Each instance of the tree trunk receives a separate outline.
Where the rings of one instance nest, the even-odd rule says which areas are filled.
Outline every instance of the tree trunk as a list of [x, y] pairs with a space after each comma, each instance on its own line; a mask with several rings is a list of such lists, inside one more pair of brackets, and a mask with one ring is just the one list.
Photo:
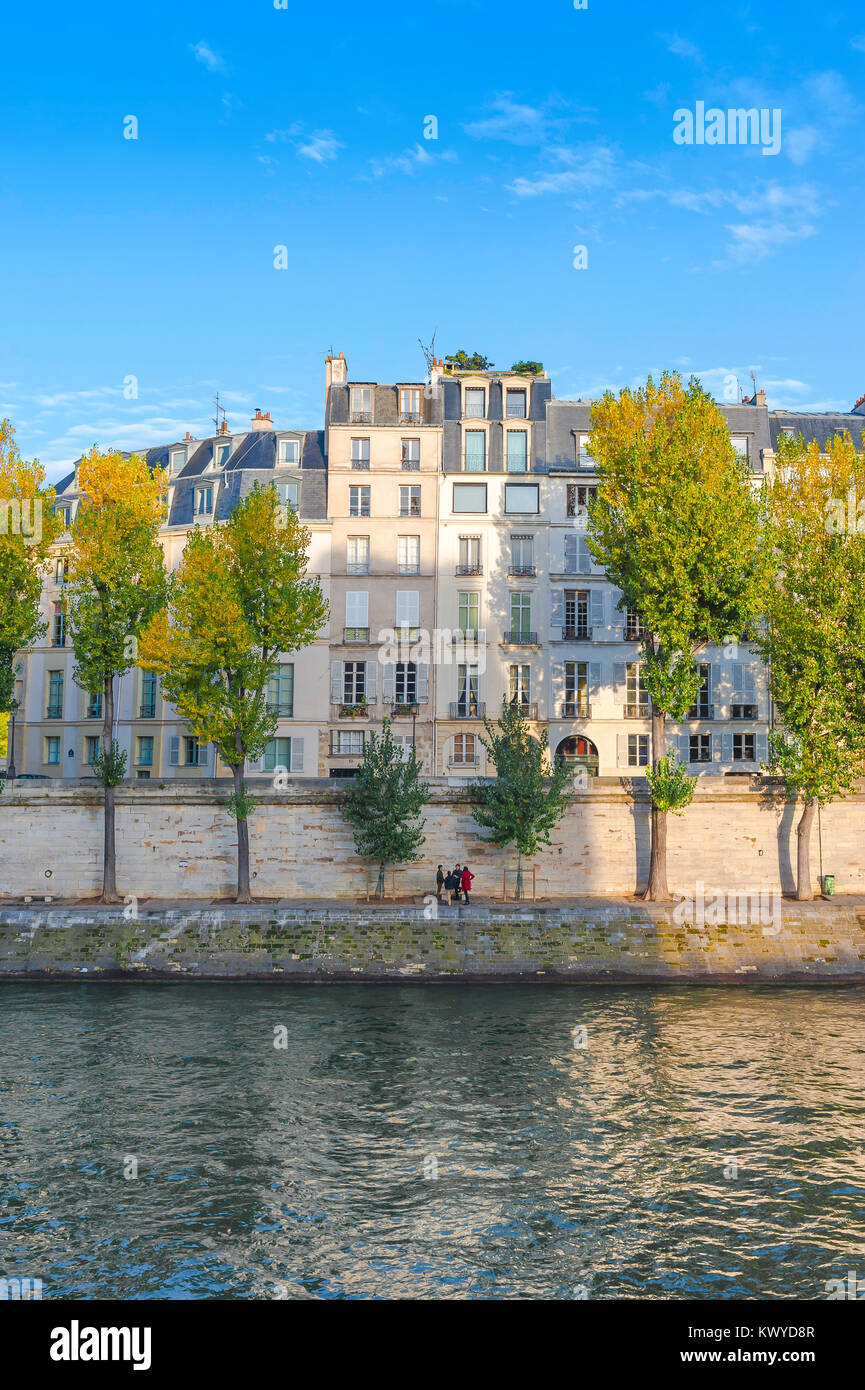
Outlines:
[[[671, 898], [667, 882], [667, 812], [653, 805], [651, 812], [651, 838], [650, 863], [648, 884], [643, 896], [646, 901], [667, 901]], [[652, 706], [652, 765], [654, 770], [665, 753], [665, 726], [666, 714]]]
[[[106, 904], [116, 904], [122, 901], [117, 891], [116, 880], [115, 790], [114, 786], [104, 786], [104, 839], [103, 862], [103, 887], [99, 902]], [[112, 675], [105, 681], [103, 691], [103, 729], [102, 736], [103, 752], [106, 757], [110, 756], [113, 744], [114, 704], [114, 681]]]
[[813, 897], [811, 882], [810, 859], [810, 835], [817, 807], [816, 798], [812, 797], [806, 800], [797, 829], [797, 884], [796, 899], [802, 901], [810, 901]]
[[385, 863], [383, 860], [379, 866], [378, 878], [374, 896], [378, 899], [383, 899], [385, 890]]
[[[251, 903], [249, 859], [249, 834], [248, 819], [238, 816], [236, 820], [237, 828], [237, 892], [235, 902], [240, 903]], [[238, 808], [244, 791], [244, 778], [245, 758], [240, 764], [232, 767], [235, 797]]]
[[518, 863], [516, 887], [516, 900], [523, 900], [523, 882], [522, 859], [521, 854], [518, 854]]

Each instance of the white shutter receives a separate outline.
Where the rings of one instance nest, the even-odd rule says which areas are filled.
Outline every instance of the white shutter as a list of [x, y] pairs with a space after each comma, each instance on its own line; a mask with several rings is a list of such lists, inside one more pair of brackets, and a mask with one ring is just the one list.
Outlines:
[[593, 640], [597, 641], [604, 635], [603, 630], [605, 626], [605, 613], [604, 592], [599, 589], [591, 589], [590, 594], [590, 622]]
[[257, 772], [262, 770], [264, 758], [264, 753], [255, 758], [251, 758], [247, 759], [246, 765], [248, 772]]
[[715, 718], [720, 718], [723, 699], [723, 677], [720, 663], [716, 662], [710, 665], [710, 679], [709, 684], [710, 702], [714, 707]]
[[626, 767], [629, 765], [628, 760], [628, 735], [620, 732], [617, 736], [617, 767]]
[[331, 700], [335, 703], [342, 703], [344, 694], [344, 670], [342, 661], [335, 660], [331, 662]]
[[395, 678], [396, 668], [394, 663], [384, 663], [382, 667], [382, 695], [385, 702], [393, 701], [395, 697]]
[[[561, 637], [561, 630], [565, 626], [564, 608], [564, 591], [561, 589], [551, 589], [551, 626], [554, 636]], [[558, 632], [554, 631], [559, 628]]]
[[377, 677], [378, 663], [375, 659], [365, 662], [366, 670], [366, 695], [367, 703], [371, 703], [375, 701], [377, 697]]
[[588, 539], [580, 534], [577, 538], [577, 572], [584, 574], [588, 574], [592, 572], [592, 561], [588, 546]]
[[555, 717], [555, 709], [564, 698], [564, 675], [565, 677], [564, 662], [551, 662], [550, 669], [550, 673], [551, 693], [554, 706], [554, 710], [553, 717]]
[[686, 764], [690, 764], [690, 735], [686, 733], [681, 733], [678, 740], [680, 759]]
[[745, 703], [756, 703], [755, 680], [754, 672], [752, 668], [743, 664], [742, 669], [742, 685]]
[[744, 672], [743, 663], [734, 661], [731, 665], [732, 689], [732, 703], [737, 704], [744, 703]]
[[368, 619], [369, 597], [368, 591], [347, 591], [345, 596], [346, 608], [345, 627], [350, 628], [368, 628]]
[[601, 686], [601, 663], [597, 662], [591, 662], [588, 667], [589, 681], [589, 696], [590, 700], [595, 700], [599, 698]]
[[290, 772], [302, 772], [304, 765], [304, 739], [292, 735], [290, 742]]
[[424, 702], [428, 700], [429, 694], [429, 663], [423, 662], [417, 664], [417, 695], [419, 701]]
[[755, 747], [756, 755], [756, 760], [758, 764], [768, 763], [768, 737], [766, 733], [758, 733], [756, 737], [756, 743]]
[[179, 766], [180, 744], [180, 738], [177, 734], [169, 737], [169, 765], [174, 766]]
[[714, 763], [720, 764], [723, 757], [723, 748], [722, 735], [718, 733], [713, 733], [711, 737], [712, 739], [712, 758]]
[[404, 626], [413, 627], [419, 627], [419, 591], [398, 591], [396, 595], [396, 624], [397, 628]]
[[609, 591], [608, 600], [609, 604], [608, 615], [608, 633], [610, 640], [624, 640], [624, 624], [625, 620], [623, 611], [616, 606], [622, 597], [619, 590], [613, 588]]
[[210, 763], [211, 744], [199, 744], [198, 755], [198, 766], [206, 771], [209, 767]]
[[578, 537], [577, 533], [565, 534], [564, 541], [564, 573], [576, 573], [578, 560]]
[[626, 663], [622, 662], [614, 662], [612, 665], [612, 678], [614, 698], [615, 702], [619, 704], [626, 703], [625, 698], [627, 683], [627, 678]]
[[732, 732], [722, 732], [722, 759], [723, 763], [731, 763], [733, 757]]

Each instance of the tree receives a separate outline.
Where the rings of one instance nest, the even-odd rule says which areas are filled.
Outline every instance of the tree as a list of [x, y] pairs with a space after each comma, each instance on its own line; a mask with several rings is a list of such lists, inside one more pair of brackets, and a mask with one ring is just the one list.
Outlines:
[[26, 462], [21, 458], [15, 439], [15, 431], [8, 419], [0, 421], [0, 618], [0, 716], [8, 716], [15, 706], [15, 654], [43, 636], [47, 626], [41, 615], [40, 606], [45, 563], [51, 547], [62, 530], [62, 524], [52, 511], [55, 489], [46, 487], [44, 470], [38, 461]]
[[541, 845], [551, 844], [550, 833], [564, 814], [571, 798], [572, 770], [564, 760], [551, 763], [546, 730], [538, 740], [531, 734], [522, 706], [503, 699], [501, 716], [495, 724], [485, 717], [486, 737], [481, 736], [481, 741], [496, 768], [497, 778], [473, 784], [473, 817], [478, 824], [491, 832], [492, 842], [501, 848], [514, 843], [518, 853], [516, 898], [523, 898], [522, 858], [534, 858]]
[[310, 645], [327, 619], [328, 608], [317, 579], [306, 579], [310, 534], [290, 508], [281, 508], [275, 487], [256, 485], [224, 523], [195, 531], [188, 539], [179, 568], [170, 580], [168, 606], [152, 620], [140, 643], [142, 666], [159, 674], [164, 691], [199, 738], [213, 743], [231, 770], [234, 788], [227, 807], [237, 826], [237, 903], [251, 903], [248, 818], [257, 805], [244, 780], [247, 760], [259, 757], [277, 729], [278, 712], [266, 706], [267, 683], [276, 670], [278, 656]]
[[484, 371], [492, 369], [493, 364], [485, 355], [478, 353], [469, 354], [462, 350], [446, 358], [446, 364], [453, 369], [464, 371]]
[[512, 366], [511, 371], [516, 374], [531, 375], [541, 375], [543, 372], [543, 366], [542, 362], [531, 360], [518, 361]]
[[769, 670], [770, 688], [781, 727], [770, 734], [771, 760], [804, 803], [797, 829], [797, 899], [811, 899], [810, 836], [817, 809], [852, 792], [865, 763], [865, 459], [845, 433], [827, 443], [822, 454], [818, 442], [781, 438], [774, 476], [767, 493], [767, 526], [773, 564], [762, 601], [766, 619], [757, 640]]
[[606, 394], [593, 409], [590, 448], [598, 467], [599, 489], [589, 514], [589, 549], [622, 594], [619, 606], [629, 605], [643, 623], [642, 674], [651, 703], [652, 772], [651, 853], [647, 900], [669, 900], [666, 871], [667, 811], [685, 809], [694, 790], [686, 772], [658, 771], [666, 753], [666, 719], [680, 720], [698, 695], [700, 682], [694, 658], [708, 643], [725, 643], [750, 633], [757, 618], [765, 547], [760, 525], [760, 506], [745, 465], [734, 452], [723, 415], [695, 377], [684, 387], [678, 374], [664, 373], [657, 385], [650, 377], [644, 389]]
[[398, 864], [415, 860], [425, 838], [423, 832], [425, 821], [418, 818], [428, 795], [428, 785], [420, 781], [421, 765], [413, 745], [408, 759], [393, 739], [390, 720], [384, 718], [381, 737], [371, 731], [366, 742], [363, 759], [346, 791], [341, 810], [353, 828], [357, 855], [378, 862], [379, 870], [375, 896], [380, 899], [384, 893], [386, 867], [389, 863]]
[[167, 475], [159, 469], [151, 473], [145, 458], [118, 452], [100, 453], [95, 446], [79, 463], [77, 481], [80, 500], [71, 533], [64, 607], [76, 661], [74, 680], [84, 691], [101, 692], [103, 720], [100, 750], [92, 769], [104, 792], [104, 838], [102, 903], [121, 902], [116, 885], [115, 789], [125, 776], [126, 758], [114, 738], [115, 681], [135, 665], [137, 638], [165, 600], [164, 556], [157, 536], [166, 511]]

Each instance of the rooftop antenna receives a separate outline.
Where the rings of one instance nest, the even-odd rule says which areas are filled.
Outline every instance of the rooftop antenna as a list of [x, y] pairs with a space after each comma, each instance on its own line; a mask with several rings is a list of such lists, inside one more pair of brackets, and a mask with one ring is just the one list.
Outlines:
[[752, 382], [753, 392], [753, 398], [755, 404], [756, 402], [757, 389], [756, 384], [756, 378], [755, 374], [752, 370], [749, 374]]
[[429, 345], [427, 347], [419, 337], [418, 341], [425, 359], [428, 373], [431, 377], [435, 360], [435, 342], [437, 331], [436, 327]]
[[215, 426], [215, 434], [218, 435], [220, 430], [220, 413], [224, 422], [226, 416], [226, 412], [219, 402], [219, 393], [217, 391], [214, 401], [216, 413], [213, 418]]

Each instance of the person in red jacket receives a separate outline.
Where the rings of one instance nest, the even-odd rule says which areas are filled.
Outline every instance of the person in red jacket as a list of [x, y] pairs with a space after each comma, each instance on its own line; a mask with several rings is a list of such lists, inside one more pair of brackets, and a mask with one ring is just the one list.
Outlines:
[[470, 904], [469, 894], [474, 876], [470, 871], [467, 865], [463, 865], [461, 876], [461, 885], [466, 905]]

